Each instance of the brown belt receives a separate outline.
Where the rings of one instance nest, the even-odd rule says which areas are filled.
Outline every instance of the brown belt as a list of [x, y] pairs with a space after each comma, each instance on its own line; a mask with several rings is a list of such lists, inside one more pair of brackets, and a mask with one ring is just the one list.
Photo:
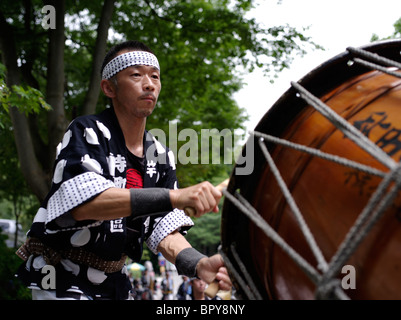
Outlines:
[[72, 248], [70, 249], [57, 251], [50, 247], [45, 245], [39, 240], [35, 238], [28, 238], [24, 244], [17, 250], [16, 254], [25, 261], [33, 254], [42, 255], [46, 263], [50, 265], [55, 265], [59, 263], [61, 259], [68, 259], [76, 263], [80, 263], [105, 272], [110, 273], [120, 271], [124, 266], [127, 256], [123, 255], [120, 260], [112, 261], [104, 260], [94, 254], [95, 253], [88, 252], [80, 248]]

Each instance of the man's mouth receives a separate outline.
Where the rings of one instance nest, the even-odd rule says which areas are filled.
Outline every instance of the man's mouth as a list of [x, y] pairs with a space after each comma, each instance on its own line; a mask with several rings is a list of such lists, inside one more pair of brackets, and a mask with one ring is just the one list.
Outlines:
[[142, 100], [155, 101], [156, 99], [154, 95], [152, 94], [146, 94], [148, 95], [144, 95], [139, 98]]

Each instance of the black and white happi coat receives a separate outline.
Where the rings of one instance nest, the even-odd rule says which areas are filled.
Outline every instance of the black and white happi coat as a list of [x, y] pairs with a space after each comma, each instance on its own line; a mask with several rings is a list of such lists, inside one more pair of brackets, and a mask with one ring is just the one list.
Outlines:
[[[80, 247], [87, 251], [92, 252], [104, 260], [119, 260], [124, 253], [135, 261], [139, 261], [142, 254], [142, 245], [145, 240], [150, 250], [157, 254], [157, 246], [162, 239], [175, 230], [185, 233], [193, 224], [191, 219], [178, 209], [155, 216], [150, 216], [134, 220], [129, 217], [107, 221], [75, 221], [69, 213], [72, 209], [90, 200], [110, 187], [127, 188], [127, 160], [129, 153], [126, 147], [124, 137], [113, 109], [109, 108], [97, 115], [83, 116], [72, 121], [58, 147], [51, 190], [35, 217], [27, 236], [39, 239], [45, 244], [57, 250]], [[125, 267], [120, 272], [106, 273], [82, 264], [78, 264], [63, 258], [56, 266], [56, 291], [61, 295], [66, 292], [82, 293], [94, 298], [126, 299], [131, 287]], [[144, 140], [144, 150], [143, 187], [178, 188], [175, 170], [175, 162], [173, 152], [156, 140], [149, 132], [145, 131]], [[41, 272], [46, 263], [42, 256], [32, 255], [20, 268], [17, 275], [32, 289], [43, 289], [42, 281], [46, 273]]]

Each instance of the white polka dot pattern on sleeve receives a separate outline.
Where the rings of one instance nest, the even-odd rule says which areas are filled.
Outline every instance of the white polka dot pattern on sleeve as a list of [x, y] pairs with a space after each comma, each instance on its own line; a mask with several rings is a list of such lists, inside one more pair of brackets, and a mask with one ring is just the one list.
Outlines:
[[115, 186], [112, 182], [93, 172], [86, 172], [62, 183], [58, 190], [50, 197], [47, 208], [48, 212], [46, 223], [51, 221], [62, 215], [70, 210], [109, 188]]
[[161, 219], [155, 227], [152, 233], [146, 241], [149, 248], [153, 253], [157, 254], [157, 248], [160, 242], [168, 235], [174, 231], [182, 227], [187, 226], [189, 227], [194, 225], [193, 221], [187, 216], [185, 214], [183, 210], [175, 209], [174, 210]]

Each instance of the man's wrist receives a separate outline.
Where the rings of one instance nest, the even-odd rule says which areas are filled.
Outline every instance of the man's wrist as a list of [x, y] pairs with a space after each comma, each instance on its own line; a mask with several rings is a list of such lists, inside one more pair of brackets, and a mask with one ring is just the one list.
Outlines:
[[170, 199], [171, 203], [174, 208], [178, 208], [177, 201], [179, 190], [180, 189], [170, 189], [169, 191]]
[[178, 274], [181, 275], [185, 275], [189, 277], [197, 277], [197, 266], [199, 261], [203, 258], [207, 257], [195, 249], [191, 247], [190, 248], [186, 248], [180, 251], [177, 256], [175, 261], [175, 265], [177, 269]]
[[170, 211], [173, 209], [171, 204], [170, 197], [169, 189], [159, 188], [150, 188], [140, 189], [130, 188], [131, 213], [131, 217], [136, 218], [145, 216], [156, 213]]

